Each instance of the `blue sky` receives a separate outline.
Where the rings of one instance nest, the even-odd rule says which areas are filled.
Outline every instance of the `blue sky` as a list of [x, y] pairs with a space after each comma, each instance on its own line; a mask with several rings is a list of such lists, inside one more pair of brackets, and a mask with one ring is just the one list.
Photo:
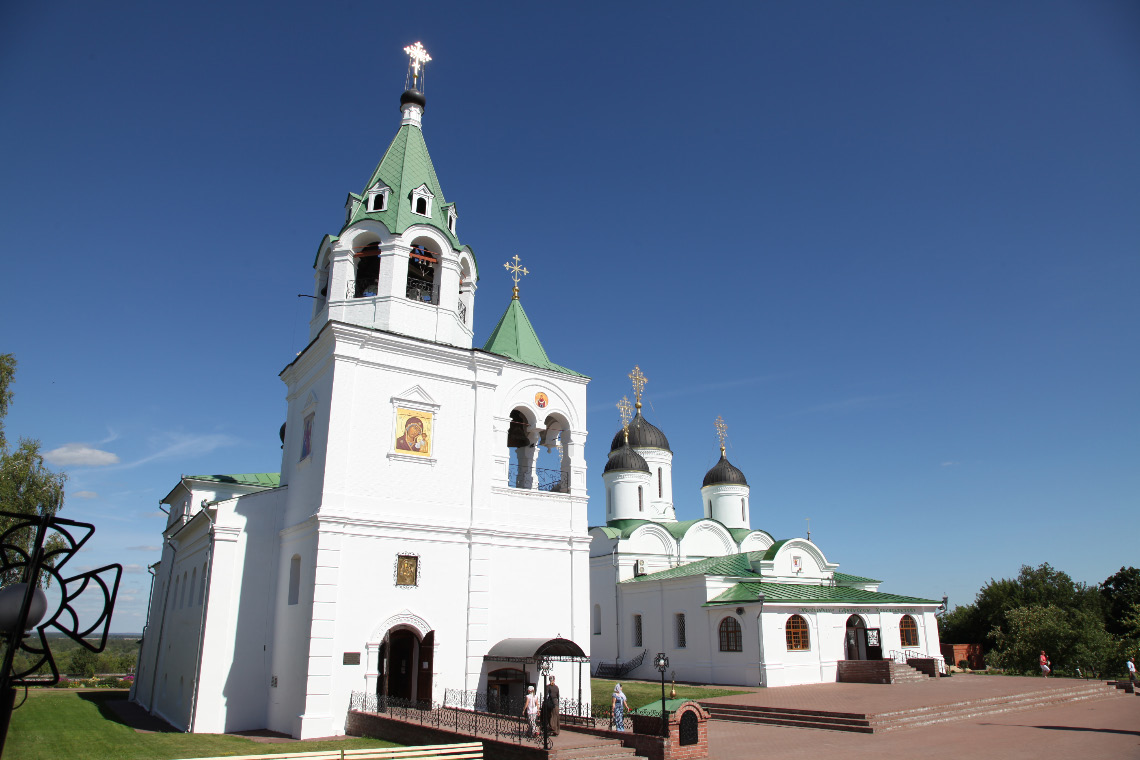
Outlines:
[[306, 343], [314, 251], [323, 234], [339, 230], [346, 192], [360, 190], [397, 128], [408, 44], [420, 39], [430, 52], [424, 133], [448, 201], [458, 202], [461, 236], [480, 259], [475, 341], [482, 344], [511, 297], [502, 262], [518, 253], [530, 272], [521, 299], [552, 360], [589, 375], [591, 522], [604, 520], [601, 471], [634, 363], [648, 375], [646, 414], [672, 441], [678, 517], [700, 517], [699, 481], [718, 456], [713, 420], [721, 414], [729, 425], [729, 456], [751, 482], [753, 524], [779, 537], [802, 535], [810, 516], [813, 540], [845, 571], [884, 579], [883, 591], [969, 602], [983, 582], [1045, 561], [1090, 584], [1137, 560], [1140, 361], [1136, 350], [1140, 223], [1140, 6], [1130, 2], [782, 3], [43, 3], [13, 0], [0, 9], [0, 135], [6, 180], [0, 185], [0, 237], [5, 245], [0, 349], [20, 360], [7, 433], [38, 438], [70, 475], [65, 515], [98, 525], [86, 565], [120, 561], [128, 568], [113, 630], [142, 630], [149, 565], [159, 558], [160, 500], [184, 473], [278, 471], [285, 389], [276, 375]]

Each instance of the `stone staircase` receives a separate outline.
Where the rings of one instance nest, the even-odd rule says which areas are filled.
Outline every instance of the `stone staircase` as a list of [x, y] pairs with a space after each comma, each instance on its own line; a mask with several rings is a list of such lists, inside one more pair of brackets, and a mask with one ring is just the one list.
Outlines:
[[[946, 704], [917, 707], [874, 714], [861, 714], [772, 707], [758, 707], [708, 702], [700, 703], [709, 713], [710, 719], [793, 727], [867, 733], [880, 733], [902, 729], [969, 719], [981, 716], [1048, 707], [1075, 702], [1120, 697], [1125, 696], [1105, 683], [1089, 681], [1069, 687], [1044, 689], [1033, 692], [985, 698]], [[918, 675], [923, 681], [929, 677]]]
[[1122, 690], [1128, 694], [1140, 693], [1135, 691], [1135, 685], [1128, 681], [1108, 681], [1107, 684], [1114, 687], [1119, 690]]
[[855, 683], [888, 684], [929, 681], [929, 677], [913, 667], [903, 663], [898, 663], [892, 660], [849, 660], [837, 662], [837, 681], [844, 683]]

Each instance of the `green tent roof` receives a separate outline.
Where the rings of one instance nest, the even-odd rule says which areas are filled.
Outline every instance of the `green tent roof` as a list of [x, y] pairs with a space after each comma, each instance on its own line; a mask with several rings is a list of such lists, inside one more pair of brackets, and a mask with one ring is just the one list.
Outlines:
[[211, 475], [185, 475], [184, 479], [248, 486], [259, 486], [265, 488], [277, 488], [280, 484], [280, 473], [253, 473], [251, 474]]
[[550, 361], [518, 299], [513, 299], [483, 347], [484, 351], [504, 356], [522, 364], [576, 376], [584, 376], [579, 373]]
[[813, 603], [897, 604], [940, 604], [933, 600], [889, 594], [842, 586], [795, 584], [747, 581], [736, 584], [704, 605], [709, 606], [757, 601], [762, 593], [766, 602]]
[[[370, 219], [382, 223], [393, 234], [400, 234], [415, 224], [427, 224], [439, 230], [456, 250], [467, 250], [475, 259], [470, 247], [462, 245], [448, 227], [448, 211], [451, 206], [445, 199], [421, 131], [418, 127], [406, 124], [401, 126], [395, 137], [373, 172], [360, 195], [350, 194], [353, 198], [365, 199], [369, 190], [381, 181], [391, 189], [386, 210], [376, 212], [368, 211], [366, 202], [355, 203], [353, 212], [342, 230], [364, 219]], [[426, 185], [433, 197], [430, 218], [412, 212], [411, 192], [422, 185]], [[476, 260], [476, 278], [478, 275], [478, 265]]]

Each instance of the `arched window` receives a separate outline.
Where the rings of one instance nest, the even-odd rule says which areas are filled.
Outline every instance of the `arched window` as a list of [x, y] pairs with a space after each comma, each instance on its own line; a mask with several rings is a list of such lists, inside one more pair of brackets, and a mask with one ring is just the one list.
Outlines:
[[593, 606], [592, 635], [601, 635], [601, 608], [600, 604], [594, 604]]
[[686, 617], [684, 613], [677, 613], [675, 616], [675, 644], [676, 648], [686, 648], [687, 644], [686, 631]]
[[638, 485], [638, 499], [639, 511], [644, 511], [643, 494], [643, 487]]
[[636, 613], [633, 617], [632, 646], [639, 647], [643, 646], [643, 637], [642, 616]]
[[799, 615], [792, 615], [788, 620], [786, 626], [786, 635], [787, 649], [790, 651], [804, 651], [810, 649], [810, 638], [808, 625], [805, 619]]
[[182, 578], [182, 588], [179, 605], [180, 608], [184, 606], [186, 602], [188, 589], [188, 572], [184, 571]]
[[354, 298], [373, 297], [378, 295], [378, 289], [380, 265], [380, 246], [377, 241], [366, 245], [354, 254], [356, 262], [356, 269], [354, 293]]
[[288, 605], [294, 605], [298, 604], [299, 600], [301, 561], [300, 556], [295, 554], [291, 559], [290, 566], [288, 597]]
[[508, 486], [513, 488], [528, 489], [533, 486], [533, 476], [532, 469], [536, 451], [530, 440], [531, 423], [520, 409], [514, 409], [509, 414], [510, 421], [507, 433], [508, 461]]
[[176, 576], [174, 587], [174, 602], [172, 606], [177, 608], [179, 605], [179, 599], [180, 579]]
[[743, 497], [741, 500], [741, 519], [746, 521], [746, 505], [745, 500]]
[[421, 197], [416, 200], [416, 213], [422, 215], [427, 215], [427, 202], [426, 198]]
[[660, 466], [657, 471], [658, 491], [658, 497], [663, 499], [663, 472]]
[[727, 617], [721, 620], [719, 627], [719, 647], [721, 652], [738, 652], [742, 651], [742, 633], [740, 624], [735, 618]]
[[908, 615], [903, 615], [900, 621], [900, 633], [901, 643], [903, 647], [915, 647], [919, 646], [919, 641], [918, 628], [916, 622], [912, 616]]

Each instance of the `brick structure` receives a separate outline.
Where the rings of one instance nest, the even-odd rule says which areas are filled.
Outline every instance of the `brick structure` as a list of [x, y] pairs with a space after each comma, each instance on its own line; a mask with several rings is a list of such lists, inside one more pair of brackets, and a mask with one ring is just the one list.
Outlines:
[[940, 650], [942, 655], [948, 666], [956, 666], [963, 660], [967, 661], [970, 669], [977, 670], [985, 669], [983, 650], [981, 644], [942, 644]]

